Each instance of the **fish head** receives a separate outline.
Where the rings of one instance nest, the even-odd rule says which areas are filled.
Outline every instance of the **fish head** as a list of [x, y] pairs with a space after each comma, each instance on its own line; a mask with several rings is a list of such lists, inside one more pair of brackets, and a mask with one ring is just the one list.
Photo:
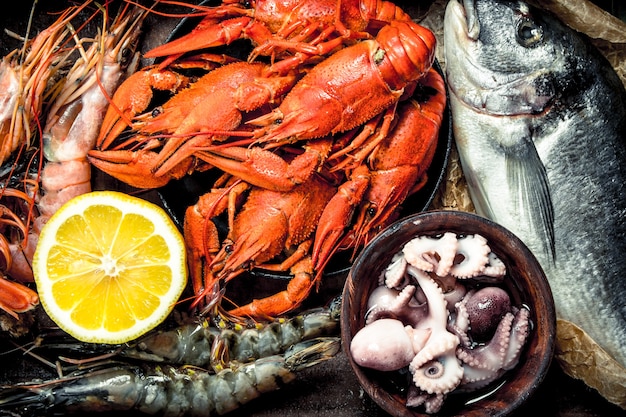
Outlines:
[[474, 109], [492, 114], [505, 115], [517, 115], [538, 114], [544, 112], [564, 95], [569, 85], [573, 87], [577, 82], [560, 85], [561, 73], [572, 71], [577, 66], [571, 49], [576, 47], [568, 29], [550, 15], [523, 2], [491, 0], [453, 0], [448, 3], [444, 20], [444, 41], [446, 68], [455, 67], [453, 76], [448, 77], [450, 91]]

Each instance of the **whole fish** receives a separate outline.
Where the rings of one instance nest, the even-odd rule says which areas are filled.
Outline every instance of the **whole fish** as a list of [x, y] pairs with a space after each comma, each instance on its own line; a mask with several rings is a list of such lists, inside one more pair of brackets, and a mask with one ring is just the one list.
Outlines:
[[470, 195], [478, 213], [503, 225], [521, 238], [539, 260], [548, 278], [553, 294], [558, 316], [579, 326], [618, 363], [626, 368], [626, 198], [626, 91], [611, 66], [583, 36], [567, 27], [551, 15], [521, 2], [485, 0], [452, 1], [448, 3], [444, 20], [444, 50], [454, 133], [463, 171], [467, 179]]

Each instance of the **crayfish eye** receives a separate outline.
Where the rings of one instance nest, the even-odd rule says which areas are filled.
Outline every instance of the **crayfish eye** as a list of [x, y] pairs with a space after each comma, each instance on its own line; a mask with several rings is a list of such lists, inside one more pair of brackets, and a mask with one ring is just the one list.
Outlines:
[[122, 49], [119, 55], [119, 61], [123, 67], [126, 67], [129, 61], [130, 52], [131, 51], [125, 48], [123, 49]]
[[228, 244], [224, 247], [224, 251], [228, 254], [232, 253], [234, 248], [234, 245], [232, 244]]
[[163, 114], [163, 109], [160, 105], [152, 110], [151, 115], [153, 118], [159, 116], [162, 112]]
[[367, 210], [367, 214], [370, 218], [375, 216], [377, 212], [377, 208], [374, 206], [370, 206]]
[[533, 47], [543, 40], [543, 31], [542, 27], [532, 20], [526, 17], [522, 17], [518, 22], [517, 29], [516, 38], [519, 44], [525, 47]]

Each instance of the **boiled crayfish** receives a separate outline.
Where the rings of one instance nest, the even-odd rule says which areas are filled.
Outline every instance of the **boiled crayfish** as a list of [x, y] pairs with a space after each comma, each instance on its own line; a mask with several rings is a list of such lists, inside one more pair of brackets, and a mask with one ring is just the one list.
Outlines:
[[[226, 193], [216, 190], [201, 197], [199, 203], [188, 209], [185, 218], [185, 229], [192, 266], [199, 268], [206, 265], [201, 275], [203, 279], [202, 283], [196, 281], [197, 293], [209, 294], [206, 290], [215, 292], [222, 281], [226, 283], [242, 273], [256, 267], [281, 271], [291, 271], [293, 277], [284, 291], [236, 310], [230, 313], [240, 316], [246, 315], [261, 318], [273, 317], [290, 311], [302, 303], [315, 283], [314, 270], [310, 256], [310, 248], [317, 223], [326, 205], [336, 191], [336, 187], [314, 174], [305, 182], [285, 193], [251, 186], [236, 179], [238, 184]], [[221, 213], [214, 210], [219, 206], [229, 209], [229, 232], [224, 241], [220, 243], [217, 230], [207, 219]], [[238, 199], [246, 200], [241, 209], [234, 203]], [[214, 245], [204, 250], [207, 240]], [[204, 230], [211, 230], [207, 235], [198, 233]], [[272, 265], [280, 256], [284, 257], [280, 262]], [[230, 204], [219, 204], [223, 198]], [[199, 237], [200, 242], [190, 241]], [[192, 277], [199, 276], [192, 271]], [[207, 258], [206, 253], [214, 253]]]
[[[263, 318], [276, 316], [297, 308], [317, 285], [331, 256], [339, 249], [358, 249], [395, 218], [405, 198], [425, 184], [427, 170], [433, 158], [446, 102], [444, 79], [432, 68], [436, 43], [434, 33], [411, 20], [398, 6], [385, 2], [296, 1], [276, 17], [280, 24], [263, 17], [271, 8], [283, 5], [270, 0], [257, 2], [251, 10], [229, 2], [213, 8], [198, 8], [208, 16], [186, 41], [164, 45], [148, 53], [152, 56], [167, 55], [160, 65], [150, 67], [131, 84], [121, 86], [113, 102], [98, 145], [88, 156], [94, 165], [135, 186], [155, 188], [195, 170], [213, 169], [223, 173], [208, 194], [187, 210], [184, 227], [197, 306], [220, 304], [227, 282], [253, 268], [290, 271], [293, 276], [285, 291], [231, 310], [230, 314]], [[178, 78], [181, 56], [191, 49], [206, 49], [241, 37], [251, 39], [255, 48], [246, 62], [224, 61], [200, 78]], [[212, 219], [227, 212], [228, 231], [225, 238], [217, 231]], [[153, 89], [171, 90], [171, 97], [162, 104], [152, 102]], [[137, 110], [132, 90], [147, 87], [147, 98]], [[303, 15], [318, 6], [327, 20], [306, 19]], [[377, 15], [379, 8], [394, 10], [390, 16]], [[205, 33], [212, 41], [190, 42]], [[160, 77], [173, 81], [160, 87]], [[269, 54], [271, 62], [256, 59]], [[266, 35], [256, 37], [258, 28]], [[242, 29], [231, 35], [229, 31], [234, 28]]]
[[[152, 67], [138, 72], [119, 88], [113, 98], [115, 105], [110, 107], [95, 148], [89, 153], [92, 164], [124, 182], [139, 188], [154, 188], [162, 186], [174, 178], [179, 178], [196, 168], [194, 153], [196, 148], [209, 146], [215, 141], [222, 141], [225, 133], [240, 127], [245, 112], [249, 112], [273, 102], [295, 84], [296, 76], [261, 77], [265, 65], [260, 63], [233, 62], [215, 69], [193, 82], [180, 73], [169, 69], [161, 70]], [[163, 105], [155, 109], [148, 109], [153, 94], [152, 89], [178, 92]], [[125, 143], [117, 144], [113, 140], [131, 124], [136, 145], [131, 149], [124, 148]], [[164, 143], [159, 137], [168, 137]]]
[[148, 51], [146, 57], [167, 57], [161, 65], [164, 66], [183, 54], [192, 51], [230, 44], [235, 41], [243, 38], [251, 40], [254, 47], [248, 58], [251, 62], [260, 56], [271, 56], [274, 63], [269, 69], [270, 72], [282, 73], [301, 65], [311, 58], [329, 54], [348, 42], [371, 37], [384, 25], [395, 20], [410, 21], [410, 16], [392, 2], [380, 0], [289, 0], [285, 1], [267, 0], [246, 1], [226, 0], [221, 5], [214, 7], [197, 7], [204, 19], [189, 34]]

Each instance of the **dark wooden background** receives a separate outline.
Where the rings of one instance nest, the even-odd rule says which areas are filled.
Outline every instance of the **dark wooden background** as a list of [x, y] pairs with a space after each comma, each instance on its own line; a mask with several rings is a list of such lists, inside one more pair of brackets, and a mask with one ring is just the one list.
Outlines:
[[[351, 417], [381, 417], [387, 415], [363, 392], [349, 366], [344, 354], [340, 353], [333, 359], [303, 372], [295, 382], [279, 391], [267, 395], [230, 414], [234, 417], [253, 416], [272, 416], [276, 417], [297, 415], [303, 417], [314, 416]], [[514, 416], [539, 415], [543, 416], [576, 417], [626, 416], [626, 411], [609, 403], [594, 391], [583, 384], [564, 375], [557, 364], [553, 363], [551, 370], [537, 392]], [[20, 382], [33, 377], [54, 376], [50, 369], [44, 369], [39, 362], [19, 351], [11, 351], [15, 347], [0, 335], [0, 384]], [[0, 15], [0, 51], [3, 55], [19, 46], [19, 42], [6, 34], [4, 28], [19, 34], [25, 34], [31, 3], [14, 1], [11, 8], [5, 7]], [[56, 0], [39, 0], [35, 13], [32, 31], [36, 32], [55, 18], [46, 12], [61, 9], [64, 2]], [[176, 21], [153, 18], [148, 21], [146, 29], [147, 43], [159, 42], [167, 36]], [[603, 0], [596, 2], [623, 20], [626, 15], [624, 5], [620, 2]], [[424, 1], [417, 5], [413, 3], [411, 7], [419, 13], [428, 9], [429, 1]], [[336, 282], [334, 290], [339, 293], [340, 285]], [[158, 201], [154, 194], [146, 197]]]

